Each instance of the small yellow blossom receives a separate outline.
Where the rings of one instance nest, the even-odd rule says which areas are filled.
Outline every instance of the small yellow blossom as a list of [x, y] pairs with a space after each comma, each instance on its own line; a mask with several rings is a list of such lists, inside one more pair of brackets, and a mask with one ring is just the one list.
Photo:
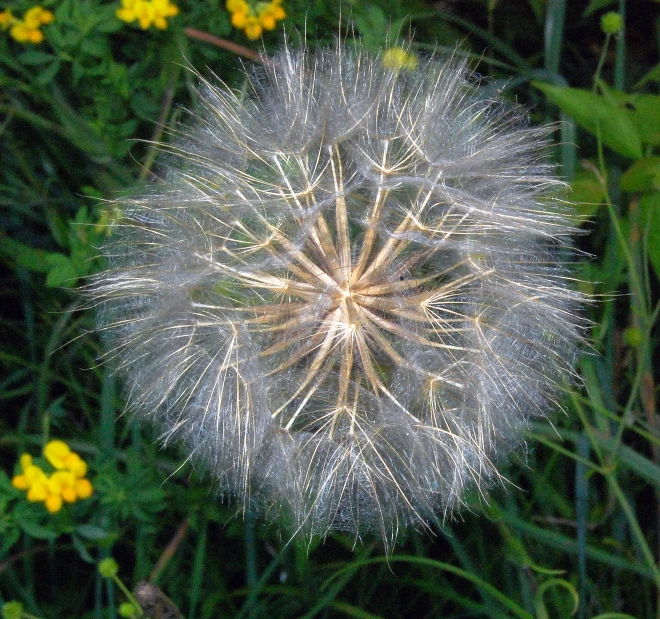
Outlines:
[[16, 20], [12, 13], [10, 9], [6, 9], [0, 13], [0, 27], [4, 30], [8, 29]]
[[15, 476], [12, 480], [12, 485], [19, 490], [29, 490], [32, 486], [44, 482], [46, 478], [45, 473], [38, 467], [33, 464], [32, 457], [28, 454], [23, 454], [20, 459], [19, 462], [22, 472], [21, 474]]
[[31, 470], [26, 476], [30, 479], [30, 484], [27, 490], [27, 499], [31, 502], [38, 502], [45, 501], [49, 494], [48, 476], [37, 466], [31, 468]]
[[44, 455], [51, 465], [58, 470], [66, 469], [72, 472], [75, 477], [84, 477], [87, 471], [87, 465], [77, 453], [73, 452], [65, 442], [58, 440], [52, 440], [44, 447]]
[[89, 498], [93, 493], [93, 487], [89, 480], [85, 478], [87, 471], [87, 463], [62, 440], [53, 440], [48, 442], [43, 451], [45, 457], [55, 470], [52, 474], [48, 475], [39, 467], [34, 465], [32, 457], [28, 454], [23, 454], [18, 461], [22, 472], [12, 478], [12, 484], [15, 488], [25, 491], [27, 500], [31, 502], [43, 502], [49, 513], [56, 513], [60, 511], [65, 503], [73, 503], [81, 499]]
[[44, 455], [51, 465], [57, 469], [61, 469], [65, 468], [65, 458], [71, 453], [71, 449], [64, 441], [58, 440], [51, 440], [46, 445], [43, 451]]
[[66, 464], [65, 468], [66, 468], [77, 478], [81, 478], [85, 476], [87, 472], [87, 465], [85, 461], [75, 452], [71, 452], [65, 460]]
[[49, 513], [56, 513], [61, 510], [63, 504], [63, 500], [61, 496], [54, 494], [50, 494], [45, 498], [44, 502], [45, 506]]
[[28, 28], [36, 29], [45, 24], [51, 23], [54, 19], [52, 12], [44, 9], [40, 6], [35, 6], [26, 11], [23, 21]]
[[248, 39], [255, 40], [259, 38], [262, 34], [263, 30], [272, 30], [276, 27], [276, 22], [286, 18], [286, 13], [281, 5], [282, 0], [270, 0], [270, 2], [257, 2], [242, 0], [226, 0], [225, 6], [231, 14], [231, 23], [235, 28], [243, 30]]
[[47, 10], [42, 7], [37, 5], [27, 10], [21, 20], [13, 16], [10, 10], [6, 10], [0, 13], [0, 26], [3, 30], [10, 27], [10, 36], [19, 43], [28, 43], [37, 44], [43, 42], [44, 36], [40, 26], [46, 25], [53, 22], [55, 18], [52, 12]]
[[414, 70], [417, 66], [418, 61], [416, 55], [399, 46], [388, 48], [384, 53], [382, 59], [383, 65], [387, 68], [396, 71], [401, 69]]
[[90, 497], [93, 493], [93, 487], [90, 481], [86, 478], [82, 478], [75, 481], [75, 490], [77, 495], [79, 499], [85, 499]]
[[121, 0], [121, 8], [118, 9], [115, 14], [117, 18], [125, 22], [130, 23], [137, 21], [141, 29], [145, 30], [149, 29], [152, 25], [159, 29], [163, 30], [167, 28], [167, 18], [173, 17], [177, 15], [179, 11], [178, 7], [167, 0]]
[[262, 27], [260, 23], [254, 18], [248, 17], [247, 22], [244, 28], [244, 31], [248, 39], [252, 40], [256, 40], [261, 36], [262, 32]]

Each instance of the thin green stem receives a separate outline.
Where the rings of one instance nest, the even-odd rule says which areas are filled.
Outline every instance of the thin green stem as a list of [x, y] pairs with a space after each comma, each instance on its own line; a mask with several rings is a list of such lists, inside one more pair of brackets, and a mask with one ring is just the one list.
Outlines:
[[656, 585], [660, 590], [660, 570], [657, 565], [650, 547], [633, 511], [631, 506], [617, 481], [614, 475], [610, 474], [606, 476], [611, 488], [623, 510], [629, 525], [636, 539], [642, 553], [653, 575]]
[[122, 591], [129, 602], [134, 605], [134, 606], [138, 612], [138, 617], [144, 616], [144, 612], [142, 608], [137, 600], [132, 593], [126, 586], [120, 578], [116, 574], [112, 576], [112, 578], [118, 588]]

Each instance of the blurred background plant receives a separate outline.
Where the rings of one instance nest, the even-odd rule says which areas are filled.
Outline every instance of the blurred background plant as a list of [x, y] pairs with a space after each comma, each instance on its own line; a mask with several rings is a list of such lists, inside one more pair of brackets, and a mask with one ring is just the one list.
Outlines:
[[[315, 617], [401, 617], [640, 618], [660, 616], [660, 423], [656, 409], [658, 282], [660, 270], [660, 63], [660, 4], [651, 0], [522, 0], [325, 2], [227, 0], [46, 0], [39, 5], [18, 1], [0, 6], [0, 250], [2, 304], [0, 358], [0, 596], [4, 617]], [[251, 516], [236, 517], [234, 506], [217, 498], [210, 482], [182, 463], [175, 446], [161, 451], [152, 428], [138, 426], [126, 415], [111, 371], [97, 362], [100, 352], [92, 312], [83, 311], [72, 288], [101, 267], [96, 253], [117, 213], [112, 201], [158, 175], [155, 141], [166, 140], [182, 109], [195, 107], [194, 76], [185, 66], [215, 74], [238, 91], [244, 86], [241, 63], [259, 62], [297, 28], [310, 46], [323, 45], [341, 33], [375, 49], [410, 40], [413, 55], [435, 50], [465, 54], [486, 79], [484, 88], [529, 105], [534, 124], [560, 120], [555, 152], [560, 173], [572, 186], [576, 223], [591, 234], [580, 239], [581, 248], [595, 257], [575, 265], [577, 283], [603, 300], [589, 308], [594, 352], [585, 351], [578, 368], [585, 387], [565, 395], [565, 413], [558, 412], [554, 426], [532, 423], [528, 438], [532, 449], [526, 461], [512, 459], [506, 472], [511, 486], [469, 500], [470, 508], [433, 537], [409, 532], [389, 558], [371, 539], [356, 548], [340, 534], [306, 548], [297, 546]]]

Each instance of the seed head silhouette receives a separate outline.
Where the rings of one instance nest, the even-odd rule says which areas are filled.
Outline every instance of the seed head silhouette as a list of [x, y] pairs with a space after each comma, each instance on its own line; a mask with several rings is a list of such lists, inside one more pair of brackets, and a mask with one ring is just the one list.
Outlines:
[[190, 458], [212, 472], [223, 491], [250, 508], [287, 522], [293, 532], [317, 536], [337, 529], [357, 536], [375, 532], [390, 546], [403, 526], [426, 527], [461, 504], [469, 488], [482, 492], [500, 476], [495, 468], [500, 456], [519, 446], [526, 422], [555, 408], [580, 344], [579, 294], [570, 287], [571, 228], [557, 195], [562, 186], [545, 159], [547, 128], [530, 128], [520, 110], [486, 97], [462, 60], [432, 56], [397, 70], [378, 55], [340, 45], [315, 53], [284, 48], [266, 67], [249, 72], [247, 95], [204, 80], [200, 86], [201, 109], [168, 150], [164, 177], [140, 198], [121, 202], [124, 215], [106, 248], [110, 266], [89, 288], [101, 308], [100, 328], [110, 336], [109, 353], [124, 380], [130, 408], [161, 426], [163, 441], [181, 440]]

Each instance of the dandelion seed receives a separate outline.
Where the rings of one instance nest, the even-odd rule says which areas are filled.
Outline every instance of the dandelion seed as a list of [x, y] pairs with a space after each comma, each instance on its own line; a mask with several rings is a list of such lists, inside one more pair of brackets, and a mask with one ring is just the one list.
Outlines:
[[569, 287], [570, 227], [556, 197], [561, 185], [542, 155], [548, 130], [528, 127], [517, 111], [484, 97], [463, 62], [453, 58], [419, 58], [404, 71], [388, 68], [382, 57], [340, 45], [315, 54], [284, 49], [268, 66], [250, 75], [251, 94], [246, 98], [204, 80], [201, 89], [202, 111], [171, 151], [166, 177], [145, 196], [119, 205], [125, 214], [106, 249], [112, 267], [91, 285], [90, 294], [101, 306], [101, 329], [110, 336], [109, 353], [125, 380], [130, 407], [161, 425], [163, 441], [182, 440], [190, 456], [213, 473], [224, 491], [273, 518], [288, 519], [293, 531], [311, 535], [342, 529], [358, 537], [374, 531], [390, 545], [404, 526], [426, 526], [460, 505], [469, 487], [482, 491], [497, 478], [498, 457], [519, 445], [525, 422], [554, 408], [580, 344], [579, 295]]

